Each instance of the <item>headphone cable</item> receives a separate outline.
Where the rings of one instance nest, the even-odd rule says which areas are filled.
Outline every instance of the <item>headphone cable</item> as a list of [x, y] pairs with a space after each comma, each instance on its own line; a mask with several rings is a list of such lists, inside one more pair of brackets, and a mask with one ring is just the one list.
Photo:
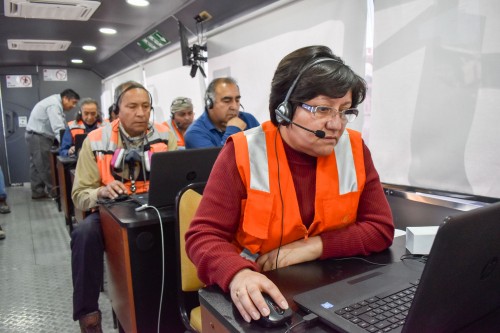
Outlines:
[[279, 247], [278, 248], [276, 258], [276, 270], [278, 267], [278, 262], [280, 251], [280, 249], [282, 245], [284, 229], [284, 202], [282, 194], [280, 176], [280, 168], [278, 156], [277, 145], [277, 138], [279, 130], [279, 124], [275, 135], [274, 145], [277, 164], [277, 171], [278, 185], [281, 203], [281, 212], [282, 210], [281, 219], [281, 230]]
[[158, 313], [157, 332], [160, 333], [161, 323], [161, 317], [163, 298], [164, 294], [165, 280], [165, 247], [164, 243], [165, 243], [164, 239], [163, 222], [159, 210], [154, 206], [149, 205], [145, 204], [136, 208], [136, 212], [142, 211], [146, 209], [154, 209], [158, 216], [160, 228], [161, 242], [161, 261], [162, 275], [159, 306]]

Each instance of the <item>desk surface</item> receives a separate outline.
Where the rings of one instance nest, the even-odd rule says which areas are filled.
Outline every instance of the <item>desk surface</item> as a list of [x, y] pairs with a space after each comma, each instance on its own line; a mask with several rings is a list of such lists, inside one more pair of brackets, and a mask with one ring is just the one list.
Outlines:
[[77, 160], [77, 158], [73, 156], [70, 157], [60, 156], [61, 155], [57, 156], [57, 160], [64, 164], [76, 164]]
[[[298, 323], [306, 313], [299, 309], [293, 300], [294, 295], [371, 270], [378, 267], [358, 259], [352, 259], [342, 260], [331, 259], [322, 261], [313, 261], [265, 273], [280, 289], [294, 312], [291, 325]], [[287, 326], [273, 329], [265, 329], [255, 323], [246, 323], [233, 306], [229, 295], [224, 293], [216, 285], [199, 290], [199, 298], [202, 309], [208, 315], [202, 320], [209, 319], [204, 324], [203, 330], [207, 332], [285, 332]], [[366, 257], [370, 261], [384, 264], [399, 261], [401, 256], [406, 253], [404, 236], [395, 237], [393, 245], [386, 251]], [[500, 309], [479, 323], [481, 327], [475, 326], [469, 332], [500, 332]], [[310, 326], [303, 324], [299, 325], [292, 330], [293, 333], [304, 332], [337, 332], [326, 325], [318, 321]], [[206, 329], [205, 326], [212, 326], [212, 329]], [[205, 325], [208, 321], [210, 325]]]
[[[146, 209], [140, 212], [134, 212], [138, 205], [132, 198], [124, 201], [104, 205], [110, 212], [122, 228], [134, 228], [156, 224], [158, 224], [158, 215], [155, 209]], [[163, 221], [173, 221], [175, 217], [173, 206], [172, 208], [162, 208], [158, 210]]]
[[[323, 261], [314, 261], [287, 267], [265, 273], [280, 289], [294, 312], [292, 320], [292, 325], [299, 322], [305, 313], [301, 312], [293, 300], [293, 296], [302, 292], [353, 276], [370, 270], [378, 266], [370, 264], [358, 259], [339, 260], [331, 259]], [[222, 323], [229, 332], [282, 332], [287, 328], [265, 329], [254, 323], [246, 323], [233, 306], [229, 295], [223, 294], [218, 287], [212, 286], [200, 290], [199, 294], [200, 304], [204, 307]], [[369, 260], [377, 263], [386, 264], [400, 260], [401, 255], [405, 253], [405, 237], [396, 237], [391, 248], [383, 252], [370, 256]], [[302, 332], [332, 332], [332, 329], [318, 322], [312, 326], [300, 325], [293, 329], [293, 333]]]

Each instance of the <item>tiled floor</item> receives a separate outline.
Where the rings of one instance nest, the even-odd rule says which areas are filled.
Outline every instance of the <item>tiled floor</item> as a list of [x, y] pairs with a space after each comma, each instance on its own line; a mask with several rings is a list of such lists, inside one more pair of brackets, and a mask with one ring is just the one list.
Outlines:
[[[70, 260], [70, 238], [66, 227], [63, 213], [58, 211], [55, 201], [48, 199], [35, 201], [31, 199], [31, 192], [29, 185], [22, 187], [7, 187], [8, 203], [11, 209], [11, 214], [0, 214], [0, 224], [6, 233], [6, 239], [0, 241], [0, 333], [52, 333], [56, 332], [79, 333], [78, 323], [72, 320], [72, 286]], [[110, 302], [105, 292], [100, 295], [100, 307], [103, 314], [103, 332], [119, 332], [113, 326]]]

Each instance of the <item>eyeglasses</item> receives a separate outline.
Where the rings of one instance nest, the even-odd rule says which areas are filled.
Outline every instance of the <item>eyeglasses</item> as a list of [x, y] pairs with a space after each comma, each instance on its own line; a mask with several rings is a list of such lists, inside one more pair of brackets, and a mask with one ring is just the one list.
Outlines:
[[305, 103], [301, 103], [300, 106], [306, 110], [312, 113], [315, 118], [319, 119], [323, 119], [329, 117], [334, 117], [338, 114], [342, 122], [351, 122], [355, 120], [359, 113], [358, 109], [354, 108], [350, 108], [342, 111], [338, 111], [334, 108], [326, 106], [312, 106]]
[[172, 106], [177, 105], [179, 105], [187, 103], [191, 103], [191, 99], [189, 98], [179, 98], [175, 99], [172, 103]]

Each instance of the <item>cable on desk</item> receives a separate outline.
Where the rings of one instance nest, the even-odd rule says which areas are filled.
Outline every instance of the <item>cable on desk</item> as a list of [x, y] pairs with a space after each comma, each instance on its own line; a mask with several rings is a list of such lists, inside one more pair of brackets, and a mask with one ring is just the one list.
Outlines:
[[356, 257], [347, 257], [343, 258], [333, 258], [333, 260], [341, 261], [342, 260], [347, 260], [354, 259], [363, 261], [373, 265], [385, 266], [389, 264], [387, 264], [374, 262], [368, 260], [364, 258]]
[[295, 328], [300, 325], [304, 324], [308, 324], [313, 323], [318, 320], [318, 316], [313, 313], [309, 313], [302, 318], [302, 320], [294, 324], [288, 328], [285, 332], [285, 333], [289, 333]]
[[425, 264], [428, 258], [428, 255], [414, 254], [405, 254], [400, 257], [401, 262], [402, 261], [407, 260], [415, 260]]
[[164, 243], [164, 239], [163, 224], [160, 212], [155, 206], [144, 204], [134, 209], [138, 212], [148, 209], [154, 209], [158, 216], [160, 226], [161, 236], [161, 245], [162, 253], [161, 257], [162, 265], [162, 279], [160, 297], [158, 316], [157, 332], [160, 333], [161, 321], [161, 317], [163, 298], [164, 293], [165, 273], [165, 266], [164, 261], [165, 263], [164, 255], [165, 257]]

